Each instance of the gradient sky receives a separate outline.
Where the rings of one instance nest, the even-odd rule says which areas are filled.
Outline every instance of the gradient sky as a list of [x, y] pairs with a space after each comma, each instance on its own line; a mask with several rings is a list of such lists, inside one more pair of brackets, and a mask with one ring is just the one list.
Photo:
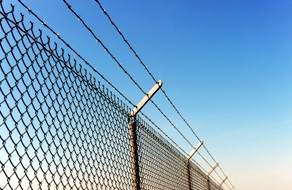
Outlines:
[[[286, 0], [224, 0], [220, 1], [212, 0], [199, 1], [191, 0], [143, 0], [139, 1], [129, 0], [110, 1], [100, 0], [102, 4], [157, 79], [164, 80], [164, 89], [192, 127], [203, 140], [212, 154], [219, 163], [237, 190], [271, 190], [278, 189], [289, 190], [292, 185], [292, 93], [292, 1]], [[87, 59], [93, 65], [134, 102], [138, 102], [144, 95], [130, 81], [69, 11], [61, 0], [30, 0], [25, 3], [42, 18]], [[152, 87], [154, 83], [115, 31], [93, 0], [67, 0], [76, 10], [146, 91]], [[143, 109], [146, 114], [187, 151], [192, 151], [179, 135], [163, 117], [149, 104]], [[196, 140], [160, 92], [153, 98], [186, 136], [196, 145]], [[26, 17], [32, 18], [19, 6], [18, 11], [26, 13]], [[7, 1], [19, 5], [15, 0]], [[57, 41], [56, 37], [52, 39]]]

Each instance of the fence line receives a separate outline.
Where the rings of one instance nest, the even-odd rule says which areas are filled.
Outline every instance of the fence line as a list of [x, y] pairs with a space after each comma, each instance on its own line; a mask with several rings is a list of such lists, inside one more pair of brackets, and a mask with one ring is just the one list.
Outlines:
[[[131, 175], [132, 176], [130, 155], [131, 151], [127, 126], [130, 109], [112, 93], [98, 81], [71, 56], [50, 41], [49, 37], [43, 36], [41, 31], [35, 31], [33, 24], [25, 27], [24, 16], [15, 15], [14, 9], [6, 10], [2, 5], [1, 0], [0, 21], [1, 30], [0, 43], [0, 88], [0, 142], [0, 162], [1, 166], [0, 177], [0, 189], [114, 189], [132, 189]], [[221, 189], [221, 187], [212, 180], [193, 161], [186, 163], [185, 155], [167, 141], [139, 116], [137, 116], [137, 137], [140, 180], [141, 189], [197, 189], [206, 190]]]
[[[147, 94], [146, 93], [138, 83], [134, 79], [128, 71], [123, 67], [118, 60], [106, 46], [97, 36], [94, 32], [85, 21], [85, 20], [81, 18], [81, 17], [66, 0], [62, 0], [73, 14], [82, 24], [89, 32], [94, 38], [104, 49], [112, 58], [124, 72], [137, 87], [145, 94]], [[158, 82], [157, 81], [154, 76], [147, 67], [136, 51], [135, 51], [133, 47], [126, 38], [125, 36], [117, 26], [106, 10], [104, 9], [102, 5], [98, 0], [94, 0], [105, 15], [109, 21], [127, 45], [139, 62], [143, 67], [151, 78], [152, 78], [154, 82]], [[162, 87], [161, 90], [164, 95], [170, 104], [186, 125], [188, 128], [200, 143], [201, 140], [177, 108], [166, 93], [166, 92]], [[156, 108], [171, 125], [184, 139], [191, 147], [193, 147], [192, 143], [188, 140], [178, 128], [161, 109], [154, 101], [150, 100], [152, 103]], [[209, 151], [205, 145], [203, 147], [206, 151], [207, 153], [214, 162], [215, 163], [217, 162], [213, 156]], [[201, 155], [203, 154], [199, 154], [200, 157], [211, 167], [212, 167], [208, 161]], [[228, 177], [227, 176], [220, 166], [219, 167], [220, 170], [224, 176], [224, 177]], [[216, 170], [215, 172], [222, 181], [223, 181], [222, 177], [220, 175]], [[229, 179], [228, 180], [232, 187], [233, 186]]]

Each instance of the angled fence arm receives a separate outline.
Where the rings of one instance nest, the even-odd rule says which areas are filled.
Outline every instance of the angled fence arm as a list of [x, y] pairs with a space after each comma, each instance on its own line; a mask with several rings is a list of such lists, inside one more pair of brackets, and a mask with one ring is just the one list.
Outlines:
[[225, 179], [223, 179], [219, 186], [222, 187], [222, 186], [228, 178], [226, 175]]
[[211, 169], [208, 173], [207, 176], [209, 177], [211, 174], [216, 168], [219, 164], [217, 161], [216, 163]]
[[202, 145], [203, 145], [204, 141], [200, 141], [193, 149], [187, 157], [188, 162], [192, 157], [199, 149]]
[[144, 97], [138, 104], [131, 112], [129, 115], [129, 117], [133, 117], [137, 115], [137, 114], [146, 104], [155, 94], [161, 87], [162, 86], [162, 82], [160, 79], [153, 87]]

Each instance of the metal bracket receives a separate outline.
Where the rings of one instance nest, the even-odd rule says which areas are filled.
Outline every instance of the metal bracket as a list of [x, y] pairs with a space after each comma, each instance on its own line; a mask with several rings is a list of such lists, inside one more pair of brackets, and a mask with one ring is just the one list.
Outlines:
[[223, 180], [219, 186], [221, 187], [227, 179], [229, 177], [226, 176], [224, 180]]
[[188, 156], [187, 159], [189, 161], [193, 155], [197, 152], [202, 145], [203, 145], [204, 141], [200, 141], [194, 148]]
[[207, 176], [211, 176], [210, 175], [216, 168], [219, 164], [217, 161], [216, 163], [211, 169], [208, 173]]
[[160, 79], [153, 87], [138, 104], [131, 112], [129, 115], [129, 117], [134, 117], [146, 104], [153, 96], [161, 87], [162, 86], [162, 82]]

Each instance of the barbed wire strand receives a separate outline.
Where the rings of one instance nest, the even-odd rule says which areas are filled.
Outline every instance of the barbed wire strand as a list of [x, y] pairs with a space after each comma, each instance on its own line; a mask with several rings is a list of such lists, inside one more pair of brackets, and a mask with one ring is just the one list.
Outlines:
[[[122, 65], [117, 59], [110, 51], [107, 47], [96, 35], [92, 30], [85, 22], [81, 17], [81, 16], [76, 13], [76, 11], [74, 11], [71, 5], [65, 0], [62, 1], [67, 5], [68, 8], [77, 18], [89, 32], [94, 38], [97, 42], [99, 42], [104, 49], [110, 56], [118, 65], [130, 79], [140, 90], [144, 95], [148, 95], [147, 94], [139, 84], [134, 79], [130, 74]], [[158, 106], [153, 100], [150, 100], [153, 104], [158, 110], [166, 119], [176, 130], [184, 139], [192, 148], [193, 146], [192, 144], [183, 134], [171, 121], [167, 116]], [[157, 81], [156, 82], [157, 84]]]
[[[132, 45], [129, 42], [121, 31], [110, 16], [107, 12], [106, 9], [104, 9], [102, 5], [98, 0], [94, 0], [99, 6], [103, 13], [104, 13], [116, 30], [117, 31], [134, 54], [136, 56], [140, 63], [155, 82], [157, 81], [153, 74], [150, 71], [138, 54], [134, 49]], [[170, 99], [169, 97], [163, 89], [163, 86], [161, 89], [163, 93], [166, 97], [167, 99], [178, 114], [188, 127], [196, 137], [198, 141], [202, 141], [186, 120], [182, 115], [177, 108]], [[211, 158], [216, 162], [216, 161], [213, 157], [208, 150], [207, 150], [208, 154], [210, 154]], [[206, 150], [206, 146], [204, 146]]]
[[[151, 77], [155, 82], [157, 81], [153, 74], [150, 71], [138, 54], [133, 47], [126, 38], [125, 36], [118, 27], [102, 5], [99, 1], [100, 0], [94, 0], [99, 6], [99, 7], [119, 34], [132, 52], [139, 61], [140, 63]], [[188, 127], [192, 132], [194, 134], [198, 141], [202, 141], [182, 115], [166, 93], [166, 91], [161, 88], [162, 91], [165, 96], [177, 113]], [[216, 162], [215, 158], [213, 156], [210, 152], [205, 145], [203, 147], [207, 152], [214, 162]], [[226, 176], [227, 176], [221, 167], [220, 168], [221, 172]]]
[[[208, 154], [215, 163], [216, 163], [216, 160], [215, 159], [211, 154], [205, 145], [203, 144], [204, 149], [206, 150]], [[227, 177], [226, 173], [225, 173], [220, 165], [218, 165], [218, 167], [223, 175], [226, 177]], [[233, 185], [229, 179], [228, 177], [227, 180], [233, 187]], [[216, 169], [215, 172], [217, 173]]]
[[[230, 190], [231, 189], [234, 188], [234, 187], [230, 180], [229, 179], [228, 177], [227, 180], [231, 186]], [[224, 175], [227, 176], [220, 165], [219, 164], [219, 168]]]
[[[131, 45], [118, 27], [110, 16], [106, 11], [106, 9], [104, 9], [102, 5], [98, 0], [94, 0], [99, 6], [100, 8], [109, 20], [110, 22], [123, 39], [126, 44], [127, 44], [130, 49], [134, 54], [137, 59], [138, 59], [140, 63], [155, 82], [157, 81], [153, 74], [150, 71], [138, 54], [134, 49], [132, 45]], [[163, 93], [171, 105], [175, 110], [177, 113], [185, 123], [195, 136], [196, 137], [198, 141], [202, 141], [192, 128], [174, 104], [170, 99], [165, 90], [163, 90], [163, 86], [161, 89]]]
[[[99, 7], [119, 34], [132, 52], [139, 61], [140, 63], [144, 68], [150, 76], [155, 82], [157, 81], [153, 74], [150, 71], [141, 58], [133, 47], [129, 42], [113, 20], [99, 1], [100, 0], [94, 0], [99, 6]], [[177, 113], [188, 127], [199, 141], [202, 141], [182, 115], [166, 93], [166, 91], [161, 88], [162, 91], [165, 96]], [[204, 148], [212, 159], [215, 163], [216, 161], [210, 152], [204, 144]], [[220, 168], [221, 172], [226, 176], [227, 176], [221, 167]]]
[[[20, 0], [17, 1], [31, 14], [40, 22], [51, 32], [58, 37], [60, 41], [61, 41], [73, 52], [88, 66], [96, 73], [109, 85], [121, 96], [130, 104], [135, 107], [136, 105], [131, 101], [116, 87], [103, 75], [94, 67], [83, 57], [74, 49], [73, 49], [71, 45], [66, 42], [62, 37], [49, 26], [36, 14], [27, 6]], [[142, 112], [139, 112], [152, 124], [167, 138], [179, 149], [185, 153], [187, 156], [187, 153], [170, 137], [159, 127], [147, 116]]]
[[[220, 177], [221, 182], [223, 182], [224, 178], [228, 177], [225, 175], [225, 177], [223, 178], [220, 176], [219, 175], [218, 171], [216, 170], [213, 171]], [[227, 184], [226, 182], [225, 184], [226, 180], [224, 183], [224, 184], [221, 184], [227, 186], [229, 189], [231, 188], [227, 185]], [[229, 178], [225, 179], [228, 180], [228, 179]]]

